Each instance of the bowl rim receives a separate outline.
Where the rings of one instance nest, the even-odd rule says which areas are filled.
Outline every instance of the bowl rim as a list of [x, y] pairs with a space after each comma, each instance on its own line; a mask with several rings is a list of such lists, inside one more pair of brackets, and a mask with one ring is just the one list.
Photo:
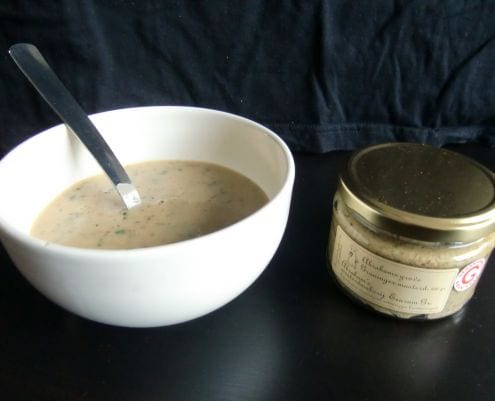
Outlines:
[[[55, 253], [76, 256], [107, 258], [112, 258], [123, 256], [150, 254], [168, 249], [171, 251], [178, 250], [183, 247], [214, 240], [217, 236], [228, 235], [228, 233], [247, 221], [256, 218], [259, 214], [263, 213], [281, 198], [286, 190], [292, 191], [295, 175], [295, 163], [291, 152], [288, 146], [275, 132], [261, 124], [242, 116], [227, 112], [203, 107], [185, 106], [175, 105], [167, 106], [154, 105], [156, 106], [146, 106], [121, 108], [95, 113], [88, 116], [92, 121], [109, 114], [136, 113], [147, 111], [174, 110], [196, 113], [200, 112], [222, 116], [254, 127], [263, 133], [279, 146], [285, 158], [286, 170], [280, 187], [273, 197], [260, 208], [242, 219], [230, 225], [210, 233], [197, 237], [172, 243], [142, 248], [119, 249], [83, 248], [63, 245], [36, 238], [9, 223], [0, 215], [0, 233], [3, 243], [3, 237], [11, 237], [17, 241], [37, 249]], [[37, 137], [61, 129], [65, 123], [61, 123], [38, 132], [21, 142], [9, 151], [0, 161], [0, 169], [4, 159], [8, 157], [10, 153]]]

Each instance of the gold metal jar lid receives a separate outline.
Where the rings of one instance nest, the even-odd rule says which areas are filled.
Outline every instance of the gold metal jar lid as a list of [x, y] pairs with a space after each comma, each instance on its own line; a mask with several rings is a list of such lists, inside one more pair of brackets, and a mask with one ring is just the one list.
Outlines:
[[389, 143], [369, 147], [355, 153], [350, 159], [346, 169], [340, 177], [339, 189], [344, 203], [351, 209], [374, 226], [398, 235], [423, 241], [442, 242], [470, 242], [483, 237], [495, 230], [495, 175], [489, 170], [475, 161], [455, 152], [430, 146], [411, 143]]

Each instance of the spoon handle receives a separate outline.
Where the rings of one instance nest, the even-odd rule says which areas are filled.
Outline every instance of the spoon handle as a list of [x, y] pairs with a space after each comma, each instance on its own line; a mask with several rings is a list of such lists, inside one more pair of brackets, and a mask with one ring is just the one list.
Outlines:
[[73, 131], [92, 154], [108, 176], [115, 186], [125, 205], [128, 209], [141, 203], [139, 195], [126, 172], [106, 142], [80, 106], [53, 71], [35, 46], [27, 43], [19, 43], [10, 47], [9, 53], [19, 68], [51, 107], [68, 127]]

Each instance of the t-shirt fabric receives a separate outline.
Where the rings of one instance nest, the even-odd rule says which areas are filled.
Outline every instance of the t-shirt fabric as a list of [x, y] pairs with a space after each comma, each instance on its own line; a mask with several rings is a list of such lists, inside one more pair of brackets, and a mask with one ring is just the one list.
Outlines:
[[294, 151], [317, 152], [357, 148], [371, 144], [392, 141], [409, 141], [439, 145], [472, 141], [495, 147], [495, 1], [456, 1], [312, 0], [302, 1], [270, 0], [148, 1], [110, 0], [39, 2], [20, 0], [0, 3], [0, 133], [3, 153], [36, 132], [60, 122], [22, 75], [8, 55], [9, 46], [19, 41], [35, 44], [61, 79], [89, 114], [118, 108], [157, 105], [189, 105], [228, 111], [254, 120], [271, 128], [283, 138]]

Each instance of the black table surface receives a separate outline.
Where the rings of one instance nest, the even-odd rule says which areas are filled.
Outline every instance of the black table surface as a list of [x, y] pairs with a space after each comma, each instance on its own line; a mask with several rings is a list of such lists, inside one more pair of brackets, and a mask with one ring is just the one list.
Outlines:
[[[148, 329], [131, 329], [108, 326], [85, 320], [65, 311], [44, 298], [23, 279], [0, 246], [0, 400], [121, 400], [381, 400], [495, 400], [495, 257], [490, 260], [474, 297], [460, 313], [452, 317], [432, 322], [413, 322], [390, 319], [363, 309], [345, 296], [332, 281], [327, 271], [326, 250], [331, 213], [331, 203], [338, 174], [349, 152], [333, 152], [325, 154], [296, 154], [296, 179], [290, 216], [286, 232], [278, 251], [265, 271], [249, 289], [224, 307], [204, 317], [179, 325]], [[454, 148], [495, 169], [495, 149], [463, 145]]]

